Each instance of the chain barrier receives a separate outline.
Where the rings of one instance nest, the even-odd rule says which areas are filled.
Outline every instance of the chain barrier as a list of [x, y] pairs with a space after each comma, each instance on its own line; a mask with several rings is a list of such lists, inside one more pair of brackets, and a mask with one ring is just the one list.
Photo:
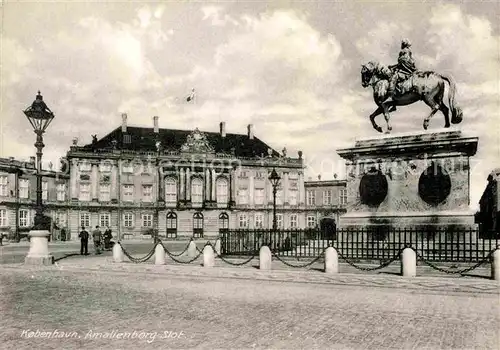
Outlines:
[[356, 265], [356, 264], [345, 257], [338, 249], [334, 247], [337, 251], [339, 257], [350, 265], [359, 270], [364, 271], [373, 271], [387, 267], [399, 258], [401, 254], [404, 249], [402, 249], [393, 257], [387, 261], [376, 267], [371, 268], [367, 268]]
[[491, 256], [495, 250], [491, 250], [488, 255], [480, 261], [474, 265], [469, 267], [462, 270], [453, 270], [445, 269], [441, 268], [434, 264], [424, 259], [424, 257], [420, 255], [420, 254], [416, 252], [416, 256], [425, 264], [438, 271], [443, 272], [447, 274], [464, 274], [473, 270], [486, 263], [490, 261]]
[[162, 244], [162, 245], [165, 251], [174, 262], [182, 264], [188, 264], [193, 262], [199, 258], [201, 256], [202, 252], [198, 252], [198, 254], [193, 258], [187, 261], [184, 261], [176, 259], [176, 256], [169, 252], [167, 248]]
[[254, 254], [251, 257], [244, 261], [238, 263], [232, 262], [223, 257], [222, 255], [218, 254], [214, 247], [212, 246], [213, 249], [216, 257], [221, 259], [224, 262], [230, 265], [235, 266], [241, 266], [246, 264], [253, 260], [257, 255], [255, 251], [254, 250]]
[[325, 250], [323, 250], [323, 252], [318, 256], [311, 261], [303, 265], [297, 265], [291, 264], [281, 258], [273, 251], [271, 252], [274, 257], [279, 261], [286, 265], [287, 266], [294, 268], [305, 268], [310, 266], [317, 262], [324, 254]]
[[[195, 240], [192, 238], [191, 238], [184, 250], [182, 252], [178, 254], [170, 253], [170, 256], [179, 257], [185, 253], [188, 249], [191, 242]], [[165, 251], [167, 251], [167, 250], [164, 244], [163, 243], [162, 241], [161, 243]]]
[[[120, 245], [125, 256], [135, 263], [141, 263], [145, 262], [151, 258], [154, 255], [156, 246], [156, 245], [160, 243], [155, 244], [151, 251], [146, 255], [145, 256], [140, 258], [136, 258], [132, 256], [128, 253], [120, 242], [116, 243]], [[161, 241], [160, 242], [162, 245]]]

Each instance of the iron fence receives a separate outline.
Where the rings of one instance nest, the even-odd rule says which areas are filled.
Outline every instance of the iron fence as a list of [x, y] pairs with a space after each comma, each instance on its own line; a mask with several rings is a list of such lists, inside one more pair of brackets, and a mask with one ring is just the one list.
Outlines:
[[472, 229], [445, 229], [361, 228], [359, 229], [338, 229], [329, 234], [313, 229], [297, 230], [278, 230], [274, 231], [269, 229], [247, 230], [230, 230], [221, 233], [221, 251], [223, 255], [246, 256], [257, 254], [262, 245], [268, 245], [275, 254], [282, 257], [305, 258], [317, 257], [329, 246], [333, 246], [343, 257], [362, 260], [379, 260], [384, 261], [390, 259], [402, 249], [408, 246], [412, 248], [425, 259], [431, 261], [462, 262], [477, 262], [483, 259], [500, 244], [500, 236], [495, 233], [487, 235], [480, 235], [478, 230]]

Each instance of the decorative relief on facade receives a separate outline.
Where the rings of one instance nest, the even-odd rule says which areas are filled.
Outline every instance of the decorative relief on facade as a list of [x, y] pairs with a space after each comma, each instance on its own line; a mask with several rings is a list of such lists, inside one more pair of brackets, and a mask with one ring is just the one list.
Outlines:
[[209, 143], [206, 137], [206, 135], [197, 128], [187, 137], [187, 138], [185, 143], [181, 146], [181, 152], [198, 153], [214, 153], [214, 149]]

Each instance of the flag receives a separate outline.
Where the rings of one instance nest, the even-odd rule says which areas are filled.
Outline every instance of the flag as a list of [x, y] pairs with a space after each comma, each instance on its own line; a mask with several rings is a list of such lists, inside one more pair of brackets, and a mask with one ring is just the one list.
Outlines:
[[195, 96], [195, 89], [193, 88], [191, 93], [190, 94], [186, 99], [187, 102], [190, 102], [194, 100]]

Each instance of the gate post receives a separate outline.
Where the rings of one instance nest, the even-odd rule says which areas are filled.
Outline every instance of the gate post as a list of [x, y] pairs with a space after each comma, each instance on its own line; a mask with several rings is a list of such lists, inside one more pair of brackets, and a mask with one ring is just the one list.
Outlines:
[[401, 272], [402, 276], [409, 277], [415, 277], [416, 275], [416, 255], [415, 251], [411, 248], [405, 248], [402, 253], [401, 260]]
[[166, 261], [165, 260], [165, 251], [162, 245], [161, 244], [157, 244], [155, 248], [155, 265], [164, 265]]
[[325, 267], [325, 273], [336, 274], [337, 274], [339, 269], [338, 262], [338, 254], [334, 247], [328, 247], [325, 252], [325, 263], [324, 261]]
[[497, 246], [496, 250], [494, 251], [492, 255], [491, 268], [491, 277], [492, 279], [500, 282], [500, 246]]
[[120, 263], [124, 261], [124, 255], [123, 250], [120, 243], [117, 243], [113, 245], [113, 261], [116, 263]]
[[219, 238], [218, 237], [215, 243], [215, 251], [217, 255], [221, 255], [221, 239]]
[[271, 270], [271, 265], [272, 261], [271, 252], [268, 246], [263, 246], [260, 248], [259, 257], [259, 269], [262, 270]]
[[214, 255], [214, 251], [211, 245], [206, 245], [203, 250], [203, 267], [214, 267], [214, 259], [215, 259]]

